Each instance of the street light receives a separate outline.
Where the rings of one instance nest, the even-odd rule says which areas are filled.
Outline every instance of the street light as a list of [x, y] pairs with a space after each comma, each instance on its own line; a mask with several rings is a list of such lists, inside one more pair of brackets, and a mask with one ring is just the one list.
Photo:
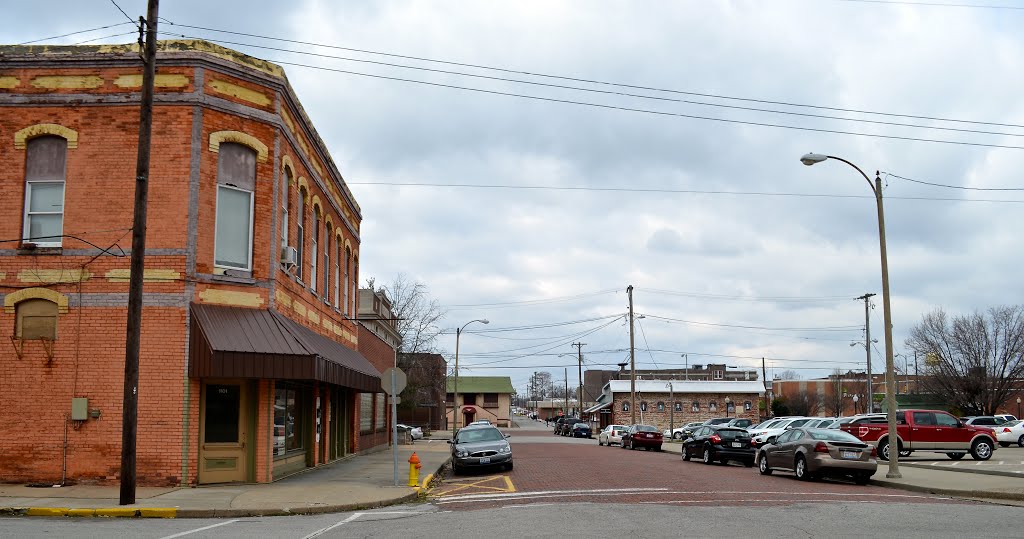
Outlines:
[[[674, 390], [673, 385], [670, 380], [667, 384], [670, 391], [670, 399], [669, 403], [670, 415], [670, 424], [669, 435], [674, 437]], [[1020, 404], [1020, 400], [1018, 397], [1018, 409]]]
[[[861, 169], [849, 161], [838, 157], [820, 154], [808, 153], [801, 157], [800, 161], [808, 166], [831, 159], [843, 162], [855, 169], [862, 175], [875, 195], [879, 234], [881, 268], [884, 329], [886, 358], [886, 397], [889, 440], [897, 440], [896, 420], [895, 377], [892, 337], [892, 326], [885, 231], [882, 188], [880, 176], [877, 172], [874, 184]], [[887, 478], [902, 478], [898, 465], [898, 451], [890, 451], [890, 458], [888, 464]]]
[[852, 395], [852, 399], [854, 406], [854, 414], [857, 415], [859, 410], [858, 409], [858, 404], [859, 398], [857, 394]]
[[1021, 417], [1021, 406], [1022, 400], [1020, 396], [1016, 397], [1016, 402], [1018, 410], [1017, 418], [1020, 419]]
[[731, 400], [727, 395], [724, 400], [725, 404], [726, 412], [726, 417], [729, 417]]
[[455, 360], [455, 375], [453, 397], [453, 425], [452, 436], [454, 440], [457, 431], [458, 415], [460, 411], [458, 395], [459, 355], [459, 344], [461, 332], [469, 325], [475, 322], [479, 322], [485, 324], [489, 324], [488, 319], [476, 319], [468, 322], [461, 327], [457, 329], [456, 337]]

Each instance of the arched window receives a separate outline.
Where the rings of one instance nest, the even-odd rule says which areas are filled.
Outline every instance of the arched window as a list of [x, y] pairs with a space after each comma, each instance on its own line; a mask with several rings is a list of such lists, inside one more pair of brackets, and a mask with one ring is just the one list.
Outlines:
[[288, 210], [289, 204], [289, 190], [293, 180], [293, 174], [290, 168], [286, 166], [283, 173], [281, 193], [280, 220], [281, 220], [280, 233], [280, 243], [282, 250], [290, 244], [288, 242], [289, 238], [289, 214]]
[[351, 255], [351, 251], [349, 247], [345, 247], [345, 256], [344, 285], [343, 298], [344, 304], [343, 311], [346, 315], [350, 314], [349, 291], [350, 276], [352, 259]]
[[628, 401], [624, 401], [623, 403], [622, 401], [622, 411], [627, 412], [630, 410], [630, 406]]
[[305, 201], [307, 194], [306, 189], [300, 188], [298, 192], [298, 196], [296, 202], [296, 219], [297, 235], [296, 239], [297, 261], [297, 277], [302, 280], [304, 261], [304, 250], [305, 236], [304, 232], [305, 210]]
[[642, 401], [640, 404], [640, 409], [642, 412], [646, 412], [648, 407], [647, 403], [646, 401]]
[[225, 142], [220, 145], [218, 156], [217, 191], [214, 260], [216, 266], [223, 268], [251, 271], [253, 235], [253, 210], [257, 154], [253, 149], [238, 143]]
[[357, 289], [359, 272], [358, 265], [359, 263], [357, 254], [353, 254], [352, 273], [351, 277], [352, 279], [352, 286], [353, 292], [350, 297], [351, 303], [349, 307], [349, 311], [354, 318], [356, 315], [356, 306], [355, 306], [357, 299], [355, 291]]
[[27, 340], [40, 339], [55, 340], [57, 335], [58, 304], [46, 299], [33, 298], [21, 301], [15, 305], [16, 322], [15, 333], [16, 337]]
[[334, 250], [335, 254], [334, 263], [335, 264], [334, 271], [334, 291], [333, 295], [334, 301], [333, 305], [335, 309], [339, 309], [340, 281], [340, 261], [342, 252], [341, 251], [341, 236], [336, 234], [334, 244]]
[[657, 411], [662, 412], [666, 411], [665, 410], [665, 403], [660, 401], [658, 402], [657, 403]]
[[68, 140], [59, 136], [48, 135], [29, 139], [26, 144], [25, 192], [23, 241], [43, 247], [58, 247], [62, 245], [63, 217]]
[[310, 272], [310, 289], [316, 294], [317, 288], [318, 241], [320, 217], [319, 208], [314, 207], [313, 219], [313, 223], [311, 231]]
[[323, 272], [324, 276], [323, 283], [323, 302], [329, 304], [330, 280], [330, 272], [331, 268], [330, 261], [331, 242], [332, 234], [332, 228], [329, 223], [325, 223], [325, 230], [323, 250]]

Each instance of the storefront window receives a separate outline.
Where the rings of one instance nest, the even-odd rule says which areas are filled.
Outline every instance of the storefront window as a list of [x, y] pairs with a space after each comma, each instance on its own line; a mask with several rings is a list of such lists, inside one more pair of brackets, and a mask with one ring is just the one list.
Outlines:
[[385, 400], [385, 395], [382, 393], [376, 393], [375, 398], [376, 403], [375, 410], [375, 427], [377, 431], [386, 429]]
[[301, 394], [297, 389], [286, 387], [276, 387], [275, 392], [273, 436], [274, 443], [273, 450], [275, 456], [281, 456], [292, 451], [300, 451], [304, 449], [304, 442], [302, 418], [303, 414]]
[[374, 394], [370, 393], [360, 393], [360, 432], [364, 433], [373, 432], [373, 400]]

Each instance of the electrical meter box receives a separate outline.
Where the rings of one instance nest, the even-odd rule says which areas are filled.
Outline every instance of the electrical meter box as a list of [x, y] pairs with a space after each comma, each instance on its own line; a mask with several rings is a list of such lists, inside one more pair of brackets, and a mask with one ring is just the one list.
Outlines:
[[71, 420], [78, 421], [84, 421], [88, 419], [88, 398], [72, 398]]

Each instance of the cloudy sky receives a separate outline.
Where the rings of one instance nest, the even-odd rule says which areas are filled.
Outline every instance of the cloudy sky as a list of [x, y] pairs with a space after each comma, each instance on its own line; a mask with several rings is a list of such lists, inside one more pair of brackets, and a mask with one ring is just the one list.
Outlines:
[[[738, 367], [768, 364], [770, 376], [791, 369], [806, 379], [865, 366], [864, 331], [863, 293], [877, 293], [871, 315], [875, 372], [884, 366], [878, 225], [873, 192], [856, 170], [834, 159], [808, 168], [798, 160], [807, 151], [843, 157], [884, 182], [895, 350], [902, 353], [909, 328], [935, 307], [956, 314], [1021, 302], [1024, 142], [1024, 5], [1006, 0], [926, 2], [814, 0], [541, 1], [163, 1], [161, 38], [200, 37], [281, 64], [363, 209], [361, 277], [388, 283], [400, 272], [422, 283], [447, 310], [440, 347], [455, 351], [454, 328], [483, 317], [492, 323], [469, 325], [459, 348], [462, 375], [509, 375], [519, 389], [536, 369], [577, 384], [574, 342], [582, 342], [586, 368], [611, 367], [629, 357], [627, 285], [634, 286], [637, 367], [665, 367], [722, 362]], [[3, 42], [19, 43], [106, 26], [44, 43], [117, 43], [133, 41], [127, 20], [110, 0], [71, 0], [6, 5], [0, 27]], [[145, 0], [116, 0], [132, 19], [145, 13]]]

